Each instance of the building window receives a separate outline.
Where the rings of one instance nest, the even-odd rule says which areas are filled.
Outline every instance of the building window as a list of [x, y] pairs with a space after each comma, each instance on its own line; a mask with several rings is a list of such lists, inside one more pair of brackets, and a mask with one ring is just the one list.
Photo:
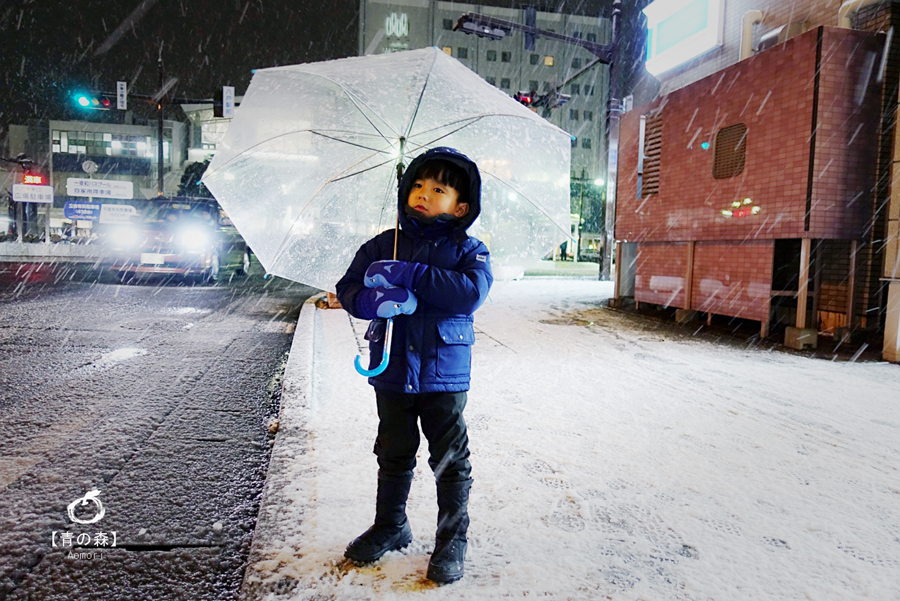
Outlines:
[[582, 65], [582, 63], [581, 58], [573, 58], [572, 61], [572, 68], [575, 69], [580, 69]]
[[579, 113], [577, 109], [570, 109], [569, 112], [569, 119], [575, 121], [579, 120]]
[[574, 32], [572, 37], [573, 37], [577, 39], [582, 39], [582, 32], [576, 31]]
[[713, 175], [714, 179], [727, 179], [737, 176], [743, 171], [745, 164], [747, 129], [746, 124], [739, 123], [720, 129], [716, 135], [714, 145]]
[[468, 48], [464, 47], [459, 47], [457, 50], [457, 58], [460, 59], [467, 59], [468, 57]]
[[443, 52], [444, 52], [448, 55], [452, 56], [452, 47], [447, 46], [443, 46], [445, 47], [442, 47]]
[[530, 57], [530, 64], [533, 65], [538, 65], [540, 60], [540, 55], [536, 54], [531, 54]]
[[507, 51], [503, 51], [501, 54], [501, 62], [508, 63], [512, 62], [511, 61], [512, 56], [511, 55], [512, 53]]
[[534, 92], [538, 91], [539, 83], [537, 80], [530, 80], [529, 83], [529, 88], [528, 88], [530, 92]]
[[640, 117], [644, 142], [638, 168], [638, 198], [644, 198], [652, 194], [659, 194], [659, 182], [663, 120], [659, 114]]
[[570, 94], [573, 95], [579, 95], [581, 90], [580, 84], [571, 84], [570, 87]]
[[577, 139], [576, 137], [572, 137], [571, 140], [571, 146], [572, 148], [576, 148], [577, 146]]
[[584, 112], [583, 110], [583, 117], [584, 121], [593, 121], [593, 113], [594, 112], [585, 110]]
[[[149, 136], [116, 134], [98, 132], [68, 131], [52, 130], [52, 152], [75, 154], [82, 154], [88, 156], [115, 156], [151, 158], [156, 156], [156, 145]], [[164, 141], [164, 156], [167, 157], [169, 142]], [[164, 134], [164, 140], [172, 136], [169, 128]]]
[[550, 83], [546, 81], [544, 81], [542, 87], [542, 93], [546, 93], [550, 92]]
[[590, 96], [594, 95], [594, 90], [595, 86], [584, 85], [583, 91], [584, 95], [586, 95]]
[[495, 62], [497, 59], [497, 54], [496, 50], [487, 50], [486, 55], [486, 60], [490, 62]]
[[487, 77], [486, 80], [489, 84], [496, 86], [496, 79], [493, 77]]
[[443, 29], [449, 31], [453, 29], [454, 25], [454, 21], [451, 19], [443, 19]]
[[500, 88], [503, 89], [510, 89], [511, 85], [511, 80], [508, 78], [502, 78], [501, 81]]
[[586, 41], [596, 43], [597, 39], [597, 37], [595, 33], [588, 33], [586, 36]]
[[550, 67], [554, 66], [554, 57], [552, 56], [544, 56], [544, 66], [550, 66]]
[[585, 149], [591, 149], [592, 147], [591, 143], [591, 139], [587, 138], [583, 139], [582, 140], [582, 148]]

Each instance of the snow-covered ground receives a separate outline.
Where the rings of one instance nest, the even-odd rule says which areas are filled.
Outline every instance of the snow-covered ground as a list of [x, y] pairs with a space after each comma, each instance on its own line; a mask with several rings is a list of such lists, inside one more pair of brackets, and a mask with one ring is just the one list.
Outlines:
[[424, 578], [435, 526], [436, 502], [424, 441], [408, 509], [416, 541], [405, 552], [391, 553], [371, 567], [355, 568], [342, 562], [344, 546], [369, 526], [373, 517], [377, 467], [372, 447], [377, 425], [373, 392], [352, 366], [366, 324], [350, 320], [344, 311], [304, 309], [294, 346], [266, 508], [261, 516], [249, 577], [262, 597], [285, 599], [473, 599], [520, 598], [645, 600], [900, 599], [900, 367], [884, 363], [832, 362], [783, 353], [716, 344], [650, 327], [643, 320], [598, 307], [611, 292], [609, 284], [587, 280], [526, 279], [499, 289], [476, 315], [473, 379], [466, 415], [470, 431], [473, 471], [467, 576], [456, 584], [437, 588]]

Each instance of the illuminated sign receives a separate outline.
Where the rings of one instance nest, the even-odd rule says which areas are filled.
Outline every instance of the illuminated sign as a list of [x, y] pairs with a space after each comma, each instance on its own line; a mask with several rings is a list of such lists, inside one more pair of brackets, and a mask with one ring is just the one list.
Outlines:
[[24, 175], [23, 184], [36, 185], [43, 185], [44, 181], [43, 180], [43, 176], [39, 175], [26, 174]]
[[647, 59], [645, 65], [647, 71], [654, 75], [659, 75], [721, 45], [723, 41], [724, 19], [724, 0], [657, 0], [642, 10], [647, 18], [648, 35], [647, 40]]
[[29, 184], [13, 184], [12, 197], [13, 201], [18, 202], [25, 202], [51, 204], [54, 198], [54, 190], [52, 186]]
[[408, 16], [405, 12], [400, 14], [392, 13], [385, 19], [384, 28], [385, 26], [385, 34], [389, 37], [409, 37], [409, 21]]

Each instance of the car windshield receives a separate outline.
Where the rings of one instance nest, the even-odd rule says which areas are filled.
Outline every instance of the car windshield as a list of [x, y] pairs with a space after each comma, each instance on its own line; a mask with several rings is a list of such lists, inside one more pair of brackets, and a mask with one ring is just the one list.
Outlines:
[[215, 223], [214, 219], [216, 208], [208, 203], [162, 203], [150, 205], [144, 214], [142, 222], [146, 224], [184, 224], [189, 222], [204, 223], [213, 226]]

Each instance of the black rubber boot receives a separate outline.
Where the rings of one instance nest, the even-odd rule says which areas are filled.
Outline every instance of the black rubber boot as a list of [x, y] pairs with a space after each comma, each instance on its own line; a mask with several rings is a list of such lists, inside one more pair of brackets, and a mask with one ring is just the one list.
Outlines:
[[434, 552], [432, 553], [427, 572], [427, 578], [435, 582], [444, 584], [453, 582], [462, 578], [464, 574], [464, 563], [467, 546], [466, 534], [469, 523], [467, 507], [472, 479], [460, 482], [437, 483], [438, 513], [438, 525]]
[[389, 551], [402, 549], [409, 545], [412, 540], [412, 534], [405, 510], [413, 474], [410, 470], [409, 475], [387, 476], [379, 472], [376, 506], [375, 524], [348, 545], [344, 556], [356, 563], [367, 563], [375, 561]]

